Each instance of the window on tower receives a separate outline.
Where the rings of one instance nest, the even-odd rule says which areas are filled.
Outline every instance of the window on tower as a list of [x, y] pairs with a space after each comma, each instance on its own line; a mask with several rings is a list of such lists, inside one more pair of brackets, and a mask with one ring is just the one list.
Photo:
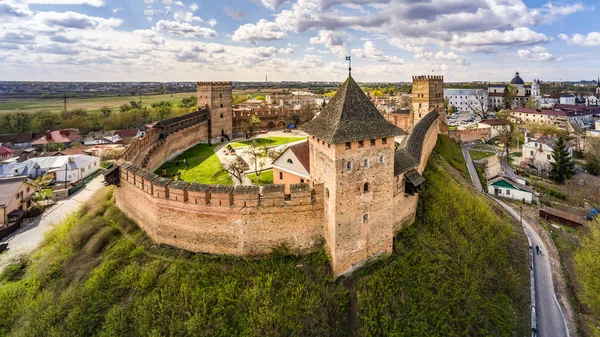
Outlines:
[[348, 161], [350, 162], [347, 162], [347, 168], [348, 170], [352, 170], [353, 166], [352, 167], [352, 162]]
[[383, 155], [381, 155], [380, 158], [380, 164], [384, 164], [385, 160], [385, 159]]
[[370, 191], [370, 185], [367, 181], [365, 184], [364, 182], [363, 188], [363, 192], [365, 193], [369, 193]]
[[366, 158], [364, 160], [364, 167], [367, 168], [369, 167], [369, 160], [370, 159]]
[[362, 218], [363, 223], [367, 223], [369, 219], [369, 217], [368, 213], [364, 213], [366, 214], [363, 214], [363, 220]]
[[358, 142], [358, 147], [361, 148], [364, 146], [364, 142], [362, 140]]
[[371, 139], [370, 141], [370, 145], [373, 146], [377, 145], [376, 144], [376, 140], [375, 139]]
[[350, 150], [351, 148], [351, 142], [346, 142], [346, 150]]
[[385, 145], [387, 144], [387, 138], [382, 138], [382, 144]]

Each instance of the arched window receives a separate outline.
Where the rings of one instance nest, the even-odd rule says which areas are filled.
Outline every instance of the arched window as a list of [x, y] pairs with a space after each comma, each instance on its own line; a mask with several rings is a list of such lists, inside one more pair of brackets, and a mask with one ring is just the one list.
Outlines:
[[384, 164], [385, 160], [384, 156], [382, 155], [381, 155], [379, 160], [380, 164]]
[[329, 199], [329, 189], [327, 188], [325, 188], [325, 195], [326, 199]]
[[290, 157], [287, 161], [287, 163], [293, 164], [293, 161]]
[[365, 168], [369, 167], [369, 160], [370, 159], [366, 158], [364, 160], [364, 166]]
[[352, 170], [352, 162], [348, 161], [350, 162], [347, 162], [347, 168], [348, 170]]
[[363, 188], [363, 192], [366, 193], [370, 192], [370, 185], [367, 181], [365, 184], [364, 182]]
[[363, 223], [367, 223], [369, 219], [369, 215], [370, 214], [366, 213], [362, 215], [364, 216], [363, 217], [362, 221]]

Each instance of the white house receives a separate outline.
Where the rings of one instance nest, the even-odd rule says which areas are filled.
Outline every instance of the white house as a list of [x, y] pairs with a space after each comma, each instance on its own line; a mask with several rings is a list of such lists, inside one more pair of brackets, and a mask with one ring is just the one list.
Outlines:
[[107, 144], [116, 144], [122, 140], [117, 130], [111, 131], [96, 131], [90, 132], [86, 138], [84, 139], [83, 144], [87, 146]]
[[[516, 90], [515, 95], [511, 103], [511, 107], [513, 108], [525, 106], [525, 104], [529, 99], [530, 96], [532, 96], [532, 85], [526, 85], [522, 78], [517, 71], [510, 83]], [[488, 86], [489, 104], [490, 109], [500, 109], [503, 107], [504, 99], [504, 91], [508, 84], [491, 84]], [[539, 81], [534, 81], [534, 84], [539, 85]]]
[[100, 158], [86, 155], [74, 155], [70, 156], [37, 157], [27, 160], [39, 164], [39, 176], [46, 174], [53, 175], [57, 182], [72, 182], [84, 179], [91, 175], [100, 169]]
[[461, 112], [465, 112], [488, 111], [489, 95], [485, 89], [444, 89], [444, 97], [448, 100], [449, 104], [457, 108]]
[[290, 146], [279, 155], [272, 163], [273, 171], [273, 184], [285, 184], [285, 193], [290, 194], [290, 185], [300, 183], [310, 183], [310, 159], [308, 142], [302, 142], [297, 144]]
[[[553, 138], [540, 138], [538, 139], [528, 138], [526, 134], [525, 141], [522, 147], [522, 161], [534, 166], [541, 170], [549, 170], [550, 164], [554, 162], [552, 155], [553, 150], [557, 140]], [[573, 147], [568, 143], [566, 143], [569, 154], [571, 157], [573, 153]]]
[[586, 104], [586, 106], [596, 106], [600, 105], [599, 102], [599, 98], [596, 96], [592, 95], [585, 98]]
[[529, 203], [531, 203], [533, 198], [533, 191], [530, 187], [516, 182], [506, 176], [500, 176], [488, 181], [488, 192], [490, 195], [522, 201]]
[[560, 104], [569, 105], [576, 105], [576, 96], [572, 94], [564, 94], [560, 96]]

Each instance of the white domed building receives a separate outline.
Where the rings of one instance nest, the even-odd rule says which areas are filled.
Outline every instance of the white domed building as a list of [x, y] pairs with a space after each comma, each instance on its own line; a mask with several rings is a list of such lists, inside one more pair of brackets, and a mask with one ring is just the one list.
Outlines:
[[[534, 80], [536, 87], [534, 88], [530, 85], [526, 85], [523, 79], [520, 76], [518, 71], [510, 82], [511, 83], [499, 84], [488, 84], [489, 103], [488, 105], [491, 110], [498, 110], [503, 108], [505, 87], [510, 84], [516, 88], [516, 94], [511, 103], [511, 108], [524, 107], [526, 102], [532, 95], [539, 96], [539, 80]], [[537, 92], [535, 94], [531, 93], [533, 89]]]

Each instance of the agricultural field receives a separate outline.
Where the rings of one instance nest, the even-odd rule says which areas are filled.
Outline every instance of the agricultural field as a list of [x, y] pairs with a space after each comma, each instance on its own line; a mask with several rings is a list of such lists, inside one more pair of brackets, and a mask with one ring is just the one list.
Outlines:
[[[349, 277], [335, 278], [332, 274], [325, 249], [321, 248], [310, 254], [298, 256], [283, 246], [276, 247], [270, 255], [254, 259], [199, 254], [155, 244], [115, 206], [112, 187], [106, 187], [78, 212], [49, 232], [39, 250], [16, 261], [0, 273], [0, 336], [349, 336], [524, 336], [529, 334], [529, 277], [526, 240], [520, 226], [471, 188], [465, 188], [464, 178], [438, 153], [432, 156], [425, 174], [426, 181], [416, 221], [398, 233], [392, 254], [359, 270]], [[445, 144], [444, 149], [460, 153], [460, 148]]]
[[[167, 163], [163, 164], [160, 168], [155, 171], [155, 174], [162, 175], [162, 170], [166, 168], [166, 177], [170, 177], [174, 174], [181, 173], [180, 179], [189, 182], [195, 182], [205, 184], [220, 184], [229, 185], [234, 184], [228, 174], [221, 175], [218, 177], [214, 177], [215, 173], [222, 169], [222, 165], [214, 149], [216, 145], [198, 144]], [[187, 169], [184, 162], [184, 158], [187, 163]]]

